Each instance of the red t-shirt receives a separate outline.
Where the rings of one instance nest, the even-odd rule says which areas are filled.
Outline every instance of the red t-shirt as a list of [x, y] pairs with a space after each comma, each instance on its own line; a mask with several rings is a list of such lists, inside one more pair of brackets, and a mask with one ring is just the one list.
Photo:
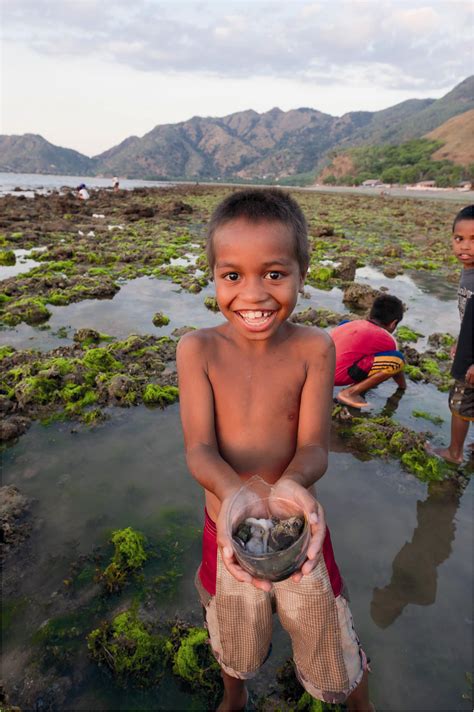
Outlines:
[[335, 386], [350, 385], [353, 381], [348, 374], [348, 370], [356, 361], [363, 370], [370, 370], [374, 354], [397, 349], [396, 341], [388, 331], [367, 320], [355, 320], [341, 325], [334, 328], [330, 334], [335, 344], [336, 351]]

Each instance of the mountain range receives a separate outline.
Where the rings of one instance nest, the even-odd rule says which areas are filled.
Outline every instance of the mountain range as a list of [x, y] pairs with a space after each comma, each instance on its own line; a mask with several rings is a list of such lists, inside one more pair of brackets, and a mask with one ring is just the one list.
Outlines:
[[[456, 129], [449, 129], [449, 120], [474, 108], [474, 75], [467, 78], [440, 99], [411, 99], [386, 109], [374, 112], [358, 111], [335, 117], [310, 108], [301, 108], [284, 112], [277, 108], [261, 114], [251, 110], [234, 113], [220, 118], [195, 116], [187, 121], [173, 124], [158, 125], [142, 137], [130, 136], [119, 144], [92, 158], [70, 149], [55, 146], [36, 133], [17, 136], [0, 135], [0, 171], [81, 175], [117, 175], [128, 178], [208, 180], [280, 180], [305, 174], [315, 175], [325, 165], [329, 153], [354, 146], [388, 143], [395, 144], [425, 135], [446, 124], [446, 132], [441, 131], [440, 139], [446, 142]], [[459, 149], [453, 159], [460, 162], [459, 155]]]

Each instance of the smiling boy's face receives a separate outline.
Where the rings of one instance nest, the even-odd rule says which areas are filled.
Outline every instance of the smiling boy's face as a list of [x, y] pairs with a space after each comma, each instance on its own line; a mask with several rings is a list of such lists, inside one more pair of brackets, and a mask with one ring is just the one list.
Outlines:
[[453, 252], [460, 262], [463, 264], [464, 268], [474, 268], [474, 220], [465, 219], [457, 222], [453, 232], [452, 241]]
[[298, 292], [305, 282], [295, 255], [295, 241], [288, 228], [280, 222], [261, 221], [256, 223], [241, 218], [231, 221], [216, 230], [213, 238], [215, 258], [214, 276], [216, 288], [216, 296], [221, 312], [238, 333], [251, 340], [262, 340], [271, 337], [291, 314], [297, 302]]

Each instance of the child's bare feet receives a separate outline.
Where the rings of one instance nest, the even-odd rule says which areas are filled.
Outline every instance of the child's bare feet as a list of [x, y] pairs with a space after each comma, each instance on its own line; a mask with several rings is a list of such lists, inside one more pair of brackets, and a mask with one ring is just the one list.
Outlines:
[[439, 457], [452, 464], [460, 465], [463, 461], [463, 457], [462, 454], [459, 456], [451, 452], [450, 448], [433, 448], [431, 444], [428, 441], [425, 445], [425, 448], [428, 453], [433, 456]]
[[360, 395], [356, 393], [353, 393], [351, 388], [341, 390], [336, 397], [339, 402], [343, 404], [358, 408], [370, 407], [370, 404], [366, 402], [364, 398]]

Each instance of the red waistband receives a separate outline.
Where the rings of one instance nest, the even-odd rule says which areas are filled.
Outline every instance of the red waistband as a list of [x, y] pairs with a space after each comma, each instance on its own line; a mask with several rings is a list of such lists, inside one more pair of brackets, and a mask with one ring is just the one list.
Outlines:
[[[217, 535], [216, 526], [213, 520], [208, 515], [207, 509], [205, 509], [205, 519], [203, 533], [202, 560], [199, 572], [199, 576], [202, 584], [210, 595], [215, 595], [216, 589], [217, 563]], [[334, 556], [329, 529], [327, 527], [322, 552], [335, 598], [341, 593], [343, 585], [342, 579]]]

